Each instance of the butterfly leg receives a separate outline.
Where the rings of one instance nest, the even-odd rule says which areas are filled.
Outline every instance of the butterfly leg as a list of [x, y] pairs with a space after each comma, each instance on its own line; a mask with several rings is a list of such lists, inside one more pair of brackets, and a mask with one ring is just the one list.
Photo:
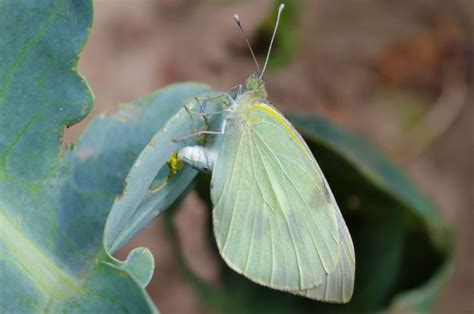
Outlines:
[[195, 127], [194, 119], [194, 115], [198, 116], [203, 118], [206, 130], [209, 125], [208, 116], [209, 115], [214, 115], [221, 114], [226, 111], [228, 110], [226, 109], [221, 110], [214, 112], [204, 112], [208, 103], [211, 99], [216, 99], [225, 96], [222, 94], [217, 96], [213, 97], [202, 98], [202, 103], [201, 100], [197, 97], [195, 97], [196, 105], [200, 106], [199, 107], [198, 111], [196, 111], [192, 109], [186, 103], [184, 106], [185, 111], [187, 112], [191, 119], [192, 123], [192, 134], [198, 133], [198, 131]]
[[196, 102], [199, 106], [200, 103], [199, 110], [195, 111], [187, 107], [187, 111], [194, 114], [199, 116], [216, 115], [221, 114], [225, 112], [230, 110], [227, 108], [220, 110], [212, 112], [205, 112], [205, 110], [209, 101], [214, 99], [218, 99], [223, 97], [227, 97], [233, 105], [234, 101], [235, 102], [233, 98], [227, 93], [225, 93], [213, 97], [209, 97], [203, 98], [195, 97]]
[[224, 134], [226, 124], [226, 120], [223, 120], [221, 127], [222, 128], [218, 131], [210, 131], [204, 130], [193, 133], [181, 138], [175, 139], [174, 138], [173, 142], [179, 142], [190, 138], [195, 136], [206, 135], [220, 135]]
[[[197, 114], [193, 110], [189, 108], [187, 104], [185, 104], [184, 107], [185, 111], [187, 112], [190, 117], [191, 121], [191, 130], [192, 134], [198, 132], [196, 128], [195, 129], [194, 116], [193, 114]], [[208, 121], [206, 116], [204, 114], [202, 117], [204, 121], [206, 128], [208, 127]], [[196, 100], [197, 102], [197, 97]]]
[[[231, 98], [231, 102], [233, 102], [233, 100], [237, 96], [241, 95], [243, 91], [243, 85], [241, 84], [239, 84], [232, 87], [226, 91], [215, 96], [209, 97], [204, 97], [207, 99], [211, 100], [220, 98], [226, 96]], [[236, 94], [234, 98], [231, 96], [230, 96], [236, 89]]]

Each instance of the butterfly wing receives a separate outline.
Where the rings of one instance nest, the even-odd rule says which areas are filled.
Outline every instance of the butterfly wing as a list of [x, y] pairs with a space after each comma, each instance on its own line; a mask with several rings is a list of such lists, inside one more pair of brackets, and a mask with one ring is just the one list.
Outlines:
[[326, 275], [325, 280], [317, 286], [311, 289], [304, 290], [293, 292], [296, 294], [304, 296], [309, 298], [327, 302], [344, 303], [348, 302], [351, 298], [353, 293], [355, 274], [355, 254], [351, 237], [342, 215], [337, 208], [336, 211], [339, 233], [340, 255], [339, 262], [335, 270], [331, 273]]
[[223, 258], [231, 268], [256, 282], [276, 289], [301, 291], [319, 286], [327, 281], [327, 274], [334, 272], [339, 261], [339, 232], [337, 216], [338, 209], [331, 192], [315, 160], [304, 142], [288, 122], [270, 106], [262, 104], [250, 107], [246, 112], [230, 120], [222, 137], [219, 141], [217, 157], [214, 167], [211, 188], [211, 197], [214, 205], [213, 214], [214, 232], [219, 250]]

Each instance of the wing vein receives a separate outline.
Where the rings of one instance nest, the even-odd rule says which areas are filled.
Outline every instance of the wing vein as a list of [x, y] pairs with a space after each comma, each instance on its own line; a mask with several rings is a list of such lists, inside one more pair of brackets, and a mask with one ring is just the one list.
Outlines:
[[[302, 285], [302, 280], [303, 276], [301, 263], [299, 254], [297, 248], [295, 239], [293, 234], [292, 229], [290, 226], [288, 218], [282, 209], [280, 207], [280, 212], [281, 212], [285, 220], [287, 227], [288, 230], [293, 243], [293, 247], [295, 254], [297, 262], [298, 272], [300, 276], [299, 280], [300, 284], [301, 287]], [[265, 170], [266, 171], [263, 171], [267, 177], [268, 181], [271, 182], [270, 176], [269, 176], [267, 167], [265, 164], [264, 159], [261, 152], [259, 147], [257, 145], [257, 151], [260, 157], [260, 159]], [[280, 204], [282, 203], [279, 201], [278, 195], [275, 190], [275, 189], [272, 184], [271, 186], [272, 190], [279, 205]]]
[[[319, 226], [319, 224], [314, 215], [312, 208], [306, 201], [301, 193], [292, 181], [289, 176], [287, 172], [281, 163], [278, 158], [267, 144], [266, 144], [258, 133], [255, 133], [257, 137], [262, 143], [268, 152], [270, 152], [273, 156], [275, 161], [278, 163], [279, 167], [286, 179], [287, 180], [283, 180], [285, 183], [285, 189], [288, 196], [289, 194], [288, 190], [285, 182], [290, 182], [291, 185], [296, 192], [300, 199], [308, 210], [320, 235], [323, 235]], [[326, 273], [330, 273], [328, 267], [322, 257], [319, 248], [319, 246], [315, 240], [312, 232], [309, 232], [313, 243], [316, 247], [317, 254], [324, 268]], [[325, 242], [324, 237], [322, 242], [326, 248], [329, 253], [330, 250], [329, 245]], [[293, 205], [292, 206], [293, 209]]]
[[[285, 176], [288, 180], [283, 180], [286, 194], [287, 194], [288, 199], [290, 198], [289, 195], [290, 195], [288, 187], [288, 183], [289, 179], [287, 175], [286, 176], [286, 172], [281, 165], [282, 164], [279, 164], [282, 169]], [[303, 237], [301, 234], [301, 228], [300, 224], [299, 219], [295, 219], [296, 223], [298, 225], [297, 232], [299, 233], [301, 240]], [[312, 232], [308, 232], [314, 245], [317, 247], [319, 246], [316, 244], [312, 234]], [[313, 264], [314, 263], [308, 263], [311, 265], [311, 269], [314, 276], [317, 277]], [[294, 207], [293, 202], [289, 201], [290, 205], [293, 211], [295, 211]], [[316, 250], [321, 261], [323, 265], [324, 265], [319, 252], [316, 248]], [[307, 227], [309, 226], [308, 225], [303, 219], [303, 224]], [[296, 191], [297, 190], [296, 188], [292, 183], [292, 185]], [[310, 230], [310, 227], [305, 229]], [[278, 160], [276, 161], [279, 163]]]
[[[275, 256], [275, 250], [274, 245], [272, 228], [270, 228], [270, 238], [271, 244], [272, 258], [271, 273], [270, 284], [272, 284], [274, 274], [275, 264], [276, 259]], [[266, 203], [265, 199], [264, 194], [261, 188], [258, 180], [255, 180], [263, 202], [262, 214], [264, 210], [266, 205], [272, 213], [274, 213], [271, 209], [271, 207]], [[256, 174], [255, 163], [256, 165], [254, 154], [252, 150], [250, 150], [250, 154], [253, 174], [256, 178]], [[283, 241], [281, 230], [278, 220], [277, 218], [276, 220], [278, 227], [279, 232], [278, 233], [280, 237], [281, 241]], [[284, 261], [283, 265], [287, 266], [286, 259], [286, 254], [283, 250], [283, 257]], [[286, 269], [285, 267], [285, 280], [287, 280]]]
[[[235, 197], [234, 201], [234, 205], [232, 207], [231, 216], [229, 224], [229, 226], [226, 233], [225, 241], [222, 247], [222, 251], [224, 252], [226, 248], [231, 230], [232, 230], [232, 225], [234, 217], [235, 210], [235, 205], [237, 201], [237, 199], [238, 193]], [[242, 156], [239, 154], [243, 136], [241, 136], [239, 140], [239, 146], [238, 144], [237, 154], [234, 161], [232, 172], [232, 176], [234, 175], [235, 167], [237, 163], [237, 158], [240, 157], [239, 160], [240, 158], [239, 162], [243, 160]], [[239, 176], [237, 187], [238, 185], [239, 187], [242, 176], [242, 171]]]
[[[252, 250], [252, 245], [255, 233], [255, 228], [256, 216], [257, 210], [254, 210], [253, 213], [252, 228], [252, 232], [250, 240], [251, 243], [248, 246], [246, 263], [245, 266], [244, 271], [247, 271], [247, 269], [251, 254]], [[251, 155], [252, 151], [252, 148], [250, 144], [251, 139], [252, 140], [250, 136], [249, 135], [248, 148]], [[260, 266], [259, 264], [258, 268]]]

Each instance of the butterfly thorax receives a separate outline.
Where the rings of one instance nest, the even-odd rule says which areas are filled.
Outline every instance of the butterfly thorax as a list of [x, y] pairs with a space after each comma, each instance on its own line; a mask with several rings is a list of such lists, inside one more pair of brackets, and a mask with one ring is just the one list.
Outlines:
[[237, 126], [242, 127], [246, 125], [247, 126], [256, 122], [249, 117], [249, 112], [254, 108], [259, 105], [264, 104], [268, 104], [267, 97], [267, 93], [263, 81], [257, 74], [253, 74], [246, 80], [243, 92], [239, 94], [236, 98], [226, 119], [229, 127], [232, 126]]
[[246, 104], [250, 105], [260, 103], [267, 103], [267, 93], [264, 84], [263, 80], [256, 74], [252, 74], [246, 81], [244, 87], [244, 92], [237, 97], [236, 102], [240, 104]]

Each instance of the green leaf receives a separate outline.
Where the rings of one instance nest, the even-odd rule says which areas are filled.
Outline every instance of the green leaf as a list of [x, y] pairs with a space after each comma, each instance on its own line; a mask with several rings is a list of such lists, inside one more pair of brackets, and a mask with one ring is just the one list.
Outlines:
[[[119, 112], [109, 117], [101, 116], [93, 121], [67, 156], [73, 172], [67, 186], [68, 203], [77, 204], [78, 208], [73, 208], [71, 213], [80, 213], [80, 220], [98, 226], [89, 230], [89, 242], [85, 237], [82, 243], [90, 248], [90, 235], [93, 234], [95, 246], [99, 246], [105, 222], [104, 241], [106, 250], [109, 254], [122, 246], [148, 223], [179, 198], [188, 187], [196, 174], [195, 170], [186, 167], [174, 175], [170, 173], [167, 162], [171, 154], [177, 151], [180, 147], [197, 143], [200, 137], [193, 137], [188, 140], [175, 142], [173, 140], [193, 133], [193, 129], [202, 127], [203, 118], [188, 111], [182, 106], [186, 103], [189, 110], [196, 110], [196, 97], [203, 97], [212, 93], [208, 87], [193, 83], [182, 83], [165, 88], [137, 102], [123, 106]], [[110, 263], [127, 271], [144, 287], [150, 280], [154, 266], [153, 259], [149, 252], [142, 249], [135, 249], [124, 263], [111, 258]], [[211, 101], [205, 106], [199, 109], [204, 112], [218, 110]], [[209, 127], [215, 127], [219, 121], [219, 117], [208, 119]], [[84, 224], [73, 224], [68, 228], [77, 230], [78, 235]]]
[[[91, 156], [91, 151], [66, 152], [63, 158], [60, 143], [64, 127], [81, 120], [92, 108], [92, 95], [85, 81], [76, 71], [78, 56], [86, 40], [92, 21], [92, 3], [84, 0], [44, 0], [40, 1], [0, 1], [0, 133], [0, 283], [0, 308], [6, 313], [41, 312], [127, 312], [154, 313], [156, 309], [140, 284], [145, 284], [151, 274], [135, 269], [140, 264], [150, 268], [151, 256], [145, 252], [134, 251], [126, 262], [121, 264], [108, 257], [102, 246], [102, 235], [107, 213], [114, 197], [119, 191], [115, 173], [103, 171], [90, 181], [92, 168], [87, 174], [82, 167]], [[98, 183], [111, 188], [105, 192], [98, 189]], [[181, 103], [172, 102], [171, 106], [180, 107]], [[104, 172], [111, 177], [101, 177]]]
[[154, 266], [154, 259], [152, 254], [149, 249], [140, 247], [132, 250], [125, 261], [121, 261], [117, 260], [115, 265], [125, 270], [133, 276], [138, 282], [142, 287], [146, 287], [152, 278], [153, 274]]
[[[120, 231], [122, 245], [160, 212], [168, 207], [180, 194], [176, 192], [171, 195], [162, 192], [171, 190], [175, 187], [182, 189], [186, 188], [186, 183], [178, 179], [183, 177], [179, 174], [162, 186], [158, 193], [151, 193], [145, 197], [139, 197], [136, 203], [129, 203], [130, 207], [125, 207], [125, 215], [132, 213], [136, 208], [148, 210], [137, 210], [137, 215], [123, 219], [116, 213], [109, 214], [115, 203], [129, 197], [134, 197], [139, 185], [143, 191], [148, 191], [149, 183], [143, 185], [140, 181], [144, 178], [138, 177], [138, 182], [129, 182], [134, 164], [146, 165], [146, 156], [153, 158], [162, 158], [161, 162], [148, 164], [156, 168], [145, 167], [145, 174], [153, 179], [160, 168], [167, 168], [166, 161], [169, 156], [161, 152], [162, 146], [157, 146], [156, 138], [175, 116], [183, 110], [183, 104], [197, 96], [209, 93], [209, 88], [203, 85], [192, 83], [183, 83], [164, 88], [134, 103], [124, 105], [119, 112], [109, 117], [101, 116], [92, 121], [72, 150], [67, 151], [65, 162], [73, 171], [63, 188], [62, 202], [69, 205], [64, 211], [64, 216], [70, 218], [64, 219], [62, 227], [75, 234], [77, 243], [84, 251], [79, 255], [74, 249], [65, 252], [79, 269], [94, 261], [94, 257], [102, 247], [102, 240], [107, 216], [112, 217], [117, 216], [122, 225], [115, 226], [109, 222], [109, 232]], [[142, 287], [146, 286], [152, 276], [154, 265], [152, 256], [147, 249], [134, 249], [124, 263], [107, 256], [104, 260], [109, 264], [129, 272]], [[150, 155], [147, 148], [155, 147], [159, 150]], [[187, 132], [191, 132], [191, 124]], [[130, 188], [126, 189], [127, 184]]]
[[[215, 311], [237, 313], [243, 311], [250, 313], [270, 312], [275, 313], [314, 313], [371, 312], [389, 308], [427, 311], [433, 303], [440, 288], [448, 276], [453, 252], [450, 229], [437, 209], [419, 191], [396, 166], [373, 146], [323, 119], [294, 117], [292, 121], [304, 137], [322, 169], [334, 193], [346, 221], [354, 242], [356, 257], [356, 278], [353, 299], [347, 304], [337, 305], [318, 302], [259, 286], [234, 272], [224, 264], [220, 277], [220, 290], [197, 277], [188, 266], [181, 253], [178, 251], [179, 263], [187, 279], [191, 283], [204, 306]], [[209, 177], [200, 175], [197, 186], [199, 194], [212, 209], [209, 197]], [[209, 242], [218, 255], [209, 224]], [[175, 231], [169, 222], [170, 233], [177, 244]]]
[[[106, 248], [112, 252], [118, 249], [154, 218], [178, 199], [189, 186], [198, 172], [187, 165], [175, 174], [170, 172], [167, 162], [179, 149], [185, 146], [197, 144], [203, 139], [197, 136], [188, 137], [197, 131], [209, 127], [214, 128], [220, 125], [221, 115], [215, 115], [206, 120], [203, 116], [194, 114], [195, 111], [210, 112], [217, 111], [223, 102], [215, 103], [207, 102], [205, 106], [193, 99], [187, 102], [185, 106], [177, 106], [178, 111], [169, 119], [151, 139], [147, 145], [136, 159], [127, 176], [125, 189], [115, 200], [105, 226], [104, 243]], [[205, 91], [209, 95], [211, 91], [201, 86], [201, 97]], [[193, 94], [197, 96], [197, 90], [193, 90]], [[186, 95], [182, 91], [179, 95]]]
[[436, 303], [436, 298], [442, 289], [447, 279], [453, 273], [454, 265], [454, 256], [449, 256], [438, 271], [424, 284], [411, 290], [396, 295], [391, 303], [389, 308], [391, 312], [406, 313], [428, 313], [432, 311], [434, 306]]
[[[193, 97], [206, 93], [210, 90], [204, 85], [190, 83], [183, 83], [164, 88], [147, 97], [130, 104], [124, 105], [119, 112], [109, 117], [101, 116], [92, 121], [73, 148], [66, 156], [67, 162], [73, 170], [63, 194], [64, 202], [71, 204], [72, 208], [68, 211], [68, 215], [75, 215], [74, 219], [67, 219], [65, 227], [80, 236], [83, 232], [83, 227], [88, 226], [86, 237], [80, 238], [81, 246], [90, 248], [91, 252], [85, 260], [90, 260], [96, 249], [102, 245], [102, 240], [106, 219], [114, 203], [115, 198], [123, 193], [126, 183], [127, 175], [139, 156], [143, 153], [144, 148], [151, 143], [154, 135], [160, 131], [169, 119], [179, 112], [185, 103]], [[132, 221], [128, 221], [129, 227], [134, 225]], [[134, 234], [127, 233], [129, 238]], [[150, 174], [154, 177], [157, 172]]]

